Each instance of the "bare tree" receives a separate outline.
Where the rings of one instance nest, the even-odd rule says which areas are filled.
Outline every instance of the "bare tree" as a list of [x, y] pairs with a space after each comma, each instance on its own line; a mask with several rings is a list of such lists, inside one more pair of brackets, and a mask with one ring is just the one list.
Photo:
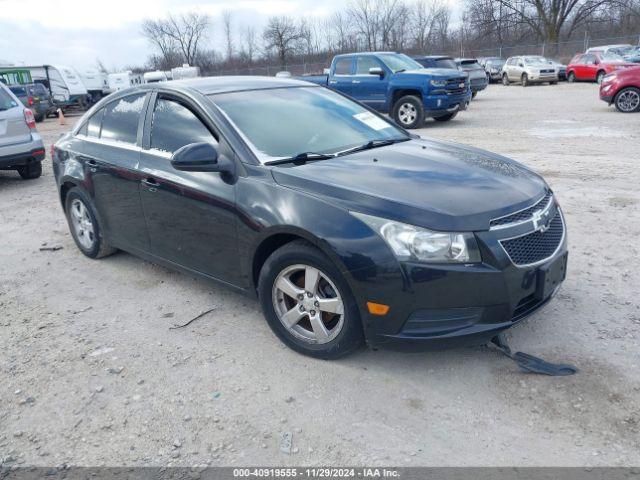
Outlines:
[[210, 20], [208, 15], [195, 12], [190, 12], [178, 16], [168, 15], [167, 19], [155, 20], [145, 20], [142, 25], [142, 33], [158, 50], [164, 62], [175, 57], [175, 52], [179, 52], [183, 61], [189, 64], [194, 64], [197, 57], [200, 44], [206, 36], [206, 32], [210, 24]]
[[264, 30], [263, 35], [266, 50], [275, 50], [277, 54], [281, 66], [286, 65], [287, 54], [288, 55], [294, 52], [296, 43], [301, 37], [300, 30], [292, 18], [286, 16], [270, 17], [267, 25]]
[[254, 62], [257, 52], [258, 48], [256, 32], [255, 28], [252, 26], [247, 26], [244, 30], [242, 36], [243, 41], [241, 49], [240, 54], [243, 60], [250, 65]]
[[380, 20], [380, 10], [376, 0], [354, 0], [348, 7], [346, 13], [350, 21], [358, 34], [362, 37], [365, 49], [370, 51], [374, 51], [378, 49], [378, 31]]
[[230, 11], [225, 11], [222, 16], [223, 20], [223, 26], [225, 39], [226, 53], [227, 59], [226, 57], [227, 62], [231, 62], [232, 58], [234, 54], [233, 35], [232, 30], [232, 15]]

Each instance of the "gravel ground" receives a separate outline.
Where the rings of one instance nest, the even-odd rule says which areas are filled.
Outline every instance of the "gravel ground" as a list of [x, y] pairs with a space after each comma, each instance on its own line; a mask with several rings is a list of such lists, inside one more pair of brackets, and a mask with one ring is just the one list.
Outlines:
[[[470, 144], [513, 157], [544, 175], [556, 192], [566, 213], [571, 251], [569, 276], [554, 302], [508, 333], [514, 347], [552, 360], [574, 362], [581, 370], [577, 376], [556, 378], [521, 374], [514, 363], [482, 347], [417, 354], [365, 350], [337, 362], [308, 359], [287, 349], [271, 333], [256, 302], [212, 284], [176, 273], [123, 253], [98, 261], [87, 259], [75, 248], [58, 201], [48, 158], [41, 179], [22, 182], [14, 172], [0, 172], [0, 459], [7, 465], [268, 465], [347, 464], [517, 466], [640, 465], [640, 375], [638, 345], [640, 334], [640, 246], [638, 149], [640, 115], [622, 115], [598, 100], [595, 84], [526, 87], [493, 85], [479, 95], [469, 110], [447, 124], [428, 123], [420, 134]], [[49, 119], [38, 127], [49, 144], [66, 128]], [[214, 306], [215, 311], [184, 329], [168, 330]], [[291, 453], [281, 452], [282, 434], [291, 434]], [[39, 251], [42, 245], [63, 247], [57, 251]]]

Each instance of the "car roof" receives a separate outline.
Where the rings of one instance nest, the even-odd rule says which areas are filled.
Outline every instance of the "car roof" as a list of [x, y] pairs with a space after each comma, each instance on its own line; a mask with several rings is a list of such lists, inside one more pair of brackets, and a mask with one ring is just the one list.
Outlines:
[[434, 60], [445, 59], [453, 59], [453, 57], [446, 55], [426, 55], [422, 56], [417, 56], [412, 58], [417, 59], [422, 59], [426, 60], [430, 59]]
[[357, 52], [341, 54], [335, 56], [334, 59], [337, 58], [352, 56], [372, 56], [384, 54], [399, 54], [402, 52], [386, 51], [378, 51], [374, 52]]
[[296, 79], [281, 77], [251, 76], [223, 76], [219, 77], [203, 77], [170, 81], [161, 83], [162, 87], [172, 86], [189, 88], [197, 91], [205, 95], [242, 91], [307, 86], [317, 86], [316, 84]]

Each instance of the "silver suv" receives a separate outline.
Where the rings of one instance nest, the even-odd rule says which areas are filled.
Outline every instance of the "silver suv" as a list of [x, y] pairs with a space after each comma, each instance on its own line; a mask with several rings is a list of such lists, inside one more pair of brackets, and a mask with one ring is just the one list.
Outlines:
[[508, 58], [502, 69], [502, 81], [504, 86], [508, 85], [512, 82], [519, 82], [525, 87], [532, 83], [539, 83], [548, 82], [553, 85], [557, 84], [558, 80], [558, 69], [547, 59], [541, 56], [533, 55], [526, 56], [516, 56]]
[[17, 170], [23, 179], [31, 179], [38, 178], [42, 171], [41, 161], [45, 159], [45, 151], [42, 139], [36, 130], [36, 124], [33, 112], [29, 109], [24, 107], [18, 99], [5, 85], [0, 82], [0, 170]]

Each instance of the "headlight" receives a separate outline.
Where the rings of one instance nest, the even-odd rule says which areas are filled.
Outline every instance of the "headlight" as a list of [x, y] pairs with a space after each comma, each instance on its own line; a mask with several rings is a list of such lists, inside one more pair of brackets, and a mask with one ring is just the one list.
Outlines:
[[437, 87], [445, 87], [447, 83], [447, 80], [431, 80], [430, 83], [432, 86]]
[[497, 73], [500, 71], [496, 68], [491, 68], [490, 71], [491, 69], [491, 73]]
[[604, 76], [602, 80], [604, 84], [604, 82], [608, 82], [613, 80], [616, 78], [616, 74], [615, 73], [611, 73]]
[[447, 232], [433, 231], [423, 228], [355, 212], [350, 213], [370, 227], [384, 239], [399, 260], [409, 260], [432, 263], [477, 263], [481, 261], [477, 244], [473, 233]]

